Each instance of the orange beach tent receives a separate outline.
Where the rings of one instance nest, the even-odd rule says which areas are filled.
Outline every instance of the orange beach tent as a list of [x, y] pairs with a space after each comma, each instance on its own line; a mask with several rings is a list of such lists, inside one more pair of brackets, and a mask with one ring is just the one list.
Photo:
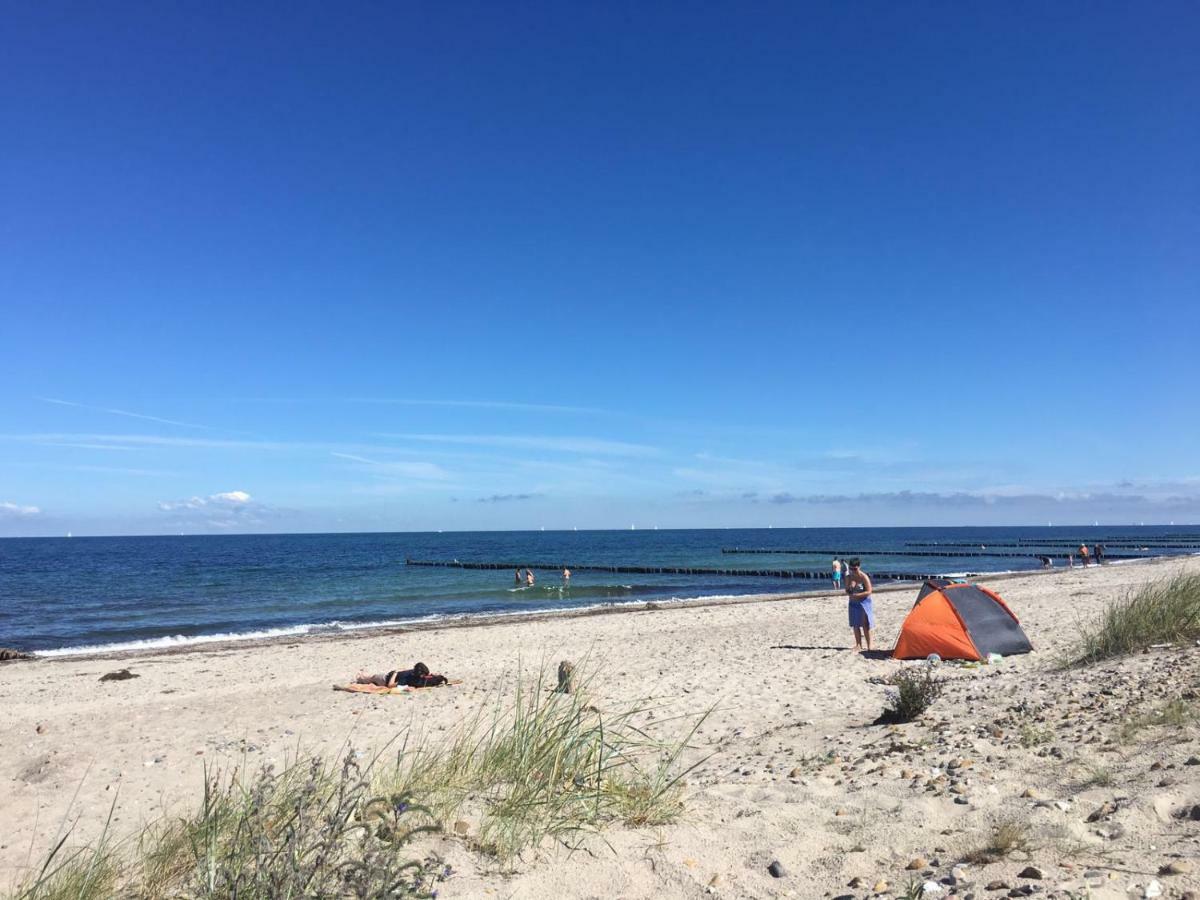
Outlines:
[[899, 659], [918, 659], [936, 653], [943, 659], [982, 660], [992, 652], [1004, 656], [1030, 652], [1032, 647], [1017, 618], [1000, 596], [988, 589], [974, 584], [932, 580], [925, 582], [914, 606], [905, 620], [892, 655]]

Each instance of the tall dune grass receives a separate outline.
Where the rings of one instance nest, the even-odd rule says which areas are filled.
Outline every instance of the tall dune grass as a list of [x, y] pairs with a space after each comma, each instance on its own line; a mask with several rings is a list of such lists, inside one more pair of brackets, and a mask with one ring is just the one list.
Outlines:
[[[421, 798], [436, 823], [449, 829], [456, 822], [466, 822], [473, 845], [507, 863], [525, 848], [538, 846], [547, 838], [568, 844], [617, 820], [636, 827], [673, 821], [682, 812], [682, 781], [698, 763], [685, 767], [680, 758], [705, 717], [698, 718], [680, 739], [666, 743], [635, 724], [654, 708], [638, 701], [612, 713], [601, 713], [591, 702], [590, 680], [577, 678], [577, 689], [569, 695], [552, 691], [546, 678], [540, 675], [530, 681], [519, 679], [511, 702], [494, 704], [489, 715], [470, 718], [445, 743], [413, 752], [401, 747], [394, 768], [382, 770], [382, 789]], [[675, 720], [658, 718], [655, 730]]]
[[[441, 743], [409, 733], [397, 747], [361, 764], [353, 752], [337, 765], [318, 758], [300, 759], [277, 773], [269, 766], [253, 774], [206, 772], [202, 797], [192, 814], [159, 821], [118, 847], [109, 838], [108, 828], [94, 844], [69, 850], [67, 837], [58, 843], [41, 868], [9, 895], [14, 900], [98, 900], [102, 898], [240, 898], [319, 897], [358, 898], [431, 896], [438, 882], [451, 874], [434, 853], [417, 851], [411, 843], [424, 833], [446, 830], [507, 867], [524, 851], [555, 842], [569, 846], [617, 821], [636, 826], [672, 822], [683, 810], [683, 780], [690, 770], [681, 759], [703, 716], [672, 741], [660, 740], [638, 725], [654, 707], [637, 701], [607, 714], [593, 706], [586, 681], [572, 694], [554, 693], [540, 673], [465, 722]], [[659, 717], [658, 726], [677, 721]]]
[[1200, 639], [1200, 574], [1181, 574], [1173, 578], [1148, 584], [1107, 607], [1097, 622], [1084, 627], [1080, 641], [1067, 662], [1076, 665], [1083, 665], [1137, 652], [1157, 644], [1188, 642]]

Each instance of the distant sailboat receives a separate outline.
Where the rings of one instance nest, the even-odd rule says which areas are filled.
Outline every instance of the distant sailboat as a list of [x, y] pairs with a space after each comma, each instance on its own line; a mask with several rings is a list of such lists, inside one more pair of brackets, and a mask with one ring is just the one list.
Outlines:
[[635, 524], [631, 524], [630, 529], [632, 531], [636, 530], [636, 526]]
[[71, 532], [69, 530], [66, 535], [67, 538], [72, 538], [73, 536]]

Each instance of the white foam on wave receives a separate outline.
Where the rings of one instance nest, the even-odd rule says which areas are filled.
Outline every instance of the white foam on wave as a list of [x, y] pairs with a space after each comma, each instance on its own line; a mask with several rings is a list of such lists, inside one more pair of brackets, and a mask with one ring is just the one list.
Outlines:
[[206, 644], [241, 641], [266, 640], [277, 638], [307, 636], [377, 628], [393, 627], [436, 619], [438, 615], [400, 620], [389, 620], [365, 623], [353, 623], [335, 622], [296, 625], [243, 632], [227, 632], [197, 635], [177, 635], [103, 644], [75, 646], [36, 651], [36, 656], [51, 657], [116, 653], [134, 651], [159, 650]]

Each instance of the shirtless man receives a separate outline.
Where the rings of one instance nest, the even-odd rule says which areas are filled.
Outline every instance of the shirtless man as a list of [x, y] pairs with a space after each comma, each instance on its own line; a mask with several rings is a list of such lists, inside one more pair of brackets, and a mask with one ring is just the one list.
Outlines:
[[526, 578], [525, 578], [527, 586], [533, 586], [535, 583], [535, 578], [534, 574], [532, 570], [527, 568], [526, 571]]
[[872, 649], [871, 630], [874, 626], [874, 619], [871, 581], [868, 575], [860, 569], [861, 563], [858, 558], [853, 558], [848, 561], [848, 570], [845, 589], [849, 599], [849, 623], [853, 630], [855, 641], [855, 651], [863, 651], [863, 639], [865, 635], [865, 648], [868, 652]]

